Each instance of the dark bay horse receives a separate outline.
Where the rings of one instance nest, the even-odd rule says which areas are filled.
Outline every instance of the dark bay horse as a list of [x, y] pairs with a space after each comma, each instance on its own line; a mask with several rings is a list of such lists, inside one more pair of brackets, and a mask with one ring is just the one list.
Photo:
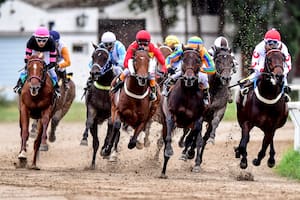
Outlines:
[[167, 164], [169, 159], [173, 154], [173, 150], [171, 144], [172, 137], [172, 133], [176, 127], [181, 128], [191, 128], [197, 138], [197, 153], [196, 164], [194, 168], [200, 168], [199, 157], [200, 150], [202, 143], [202, 138], [201, 134], [202, 126], [202, 117], [204, 110], [203, 96], [203, 92], [200, 88], [198, 82], [198, 73], [202, 63], [201, 59], [197, 50], [193, 49], [183, 49], [184, 51], [182, 61], [182, 70], [183, 76], [177, 81], [172, 89], [171, 89], [168, 97], [163, 96], [162, 99], [162, 119], [163, 129], [162, 133], [165, 146], [164, 151], [164, 160], [161, 178], [167, 178], [166, 173]]
[[51, 78], [50, 77], [47, 72], [44, 61], [41, 53], [39, 56], [35, 55], [31, 56], [28, 60], [27, 65], [27, 73], [28, 75], [19, 98], [19, 107], [20, 119], [19, 123], [21, 130], [21, 148], [20, 152], [18, 156], [20, 163], [27, 163], [26, 150], [27, 141], [29, 136], [29, 122], [30, 118], [36, 119], [40, 119], [38, 125], [38, 134], [34, 142], [34, 154], [32, 164], [32, 169], [39, 169], [36, 165], [37, 154], [42, 140], [47, 140], [47, 129], [51, 115], [53, 100], [53, 96], [54, 92]]
[[[231, 77], [234, 72], [234, 63], [233, 58], [229, 49], [219, 49], [215, 54], [214, 60], [216, 68], [216, 73], [208, 76], [209, 80], [210, 87], [211, 103], [206, 111], [203, 116], [204, 121], [207, 122], [206, 131], [203, 137], [203, 146], [201, 149], [200, 159], [200, 163], [202, 163], [202, 158], [206, 144], [210, 140], [214, 143], [215, 134], [216, 130], [224, 116], [226, 109], [229, 96], [229, 92], [228, 87], [230, 83]], [[185, 147], [182, 153], [181, 160], [191, 159], [194, 157], [195, 153], [194, 149], [196, 146], [195, 136], [189, 134], [186, 138], [185, 142], [183, 142], [185, 135], [181, 138], [180, 143], [185, 143], [181, 145]]]
[[[75, 98], [75, 84], [72, 79], [70, 74], [68, 74], [67, 77], [68, 80], [66, 84], [62, 83], [63, 82], [62, 77], [58, 76], [59, 80], [60, 89], [61, 95], [61, 97], [56, 100], [54, 106], [53, 106], [51, 122], [50, 129], [48, 132], [50, 142], [55, 142], [56, 138], [55, 131], [56, 133], [56, 129], [59, 124], [59, 123], [69, 110]], [[30, 137], [31, 137], [35, 138], [37, 134], [37, 126], [38, 120], [34, 120], [32, 124], [32, 128], [30, 132]], [[48, 149], [48, 145], [46, 141], [42, 141], [40, 148], [41, 151], [47, 151]]]
[[[151, 118], [155, 112], [159, 104], [161, 96], [159, 92], [157, 94], [157, 100], [150, 103], [149, 97], [149, 93], [150, 93], [148, 85], [149, 77], [148, 73], [148, 69], [150, 58], [147, 51], [143, 49], [139, 49], [134, 52], [134, 56], [132, 64], [129, 64], [129, 68], [131, 72], [129, 76], [128, 75], [124, 82], [124, 86], [116, 93], [111, 93], [111, 97], [112, 103], [111, 110], [113, 126], [112, 133], [107, 146], [105, 150], [106, 155], [110, 155], [113, 144], [117, 144], [120, 134], [119, 130], [121, 126], [121, 121], [131, 126], [134, 130], [134, 134], [131, 138], [128, 145], [128, 149], [132, 149], [136, 146], [138, 135], [139, 137], [140, 132], [144, 130], [146, 125]], [[115, 146], [114, 151], [118, 150]], [[157, 91], [159, 91], [158, 85], [157, 86]]]
[[[89, 129], [93, 138], [93, 154], [91, 166], [91, 169], [95, 169], [95, 164], [96, 154], [98, 150], [99, 146], [98, 131], [98, 124], [102, 124], [103, 122], [111, 117], [111, 104], [109, 92], [110, 90], [110, 85], [114, 77], [115, 77], [112, 66], [110, 62], [110, 56], [108, 51], [104, 48], [94, 45], [95, 50], [92, 55], [92, 67], [90, 71], [90, 75], [93, 82], [92, 86], [88, 89], [85, 98], [85, 102], [87, 111], [86, 116], [86, 127], [84, 131], [82, 140], [81, 141], [81, 145], [87, 145], [88, 130], [89, 132]], [[107, 132], [110, 132], [112, 127], [111, 121], [109, 119], [108, 125]]]
[[284, 125], [288, 116], [288, 108], [284, 98], [283, 88], [284, 86], [284, 77], [283, 73], [284, 69], [284, 56], [281, 51], [276, 49], [277, 50], [269, 50], [266, 55], [264, 70], [259, 76], [255, 82], [254, 90], [250, 90], [248, 94], [244, 96], [240, 93], [236, 102], [237, 108], [237, 116], [239, 124], [241, 128], [241, 139], [238, 147], [235, 148], [235, 157], [238, 158], [242, 157], [240, 163], [240, 168], [245, 169], [247, 168], [247, 147], [250, 137], [250, 131], [254, 126], [260, 128], [264, 133], [261, 150], [253, 161], [254, 166], [259, 166], [266, 153], [266, 149], [270, 147], [268, 166], [272, 168], [275, 164], [275, 154], [273, 138], [276, 130]]

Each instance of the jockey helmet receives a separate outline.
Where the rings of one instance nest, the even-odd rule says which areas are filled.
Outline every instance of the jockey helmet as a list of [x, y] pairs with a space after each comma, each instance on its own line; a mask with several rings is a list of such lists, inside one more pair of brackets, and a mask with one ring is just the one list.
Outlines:
[[34, 35], [36, 37], [49, 37], [49, 30], [45, 27], [41, 26], [39, 27], [35, 30]]
[[151, 36], [149, 32], [145, 30], [140, 30], [136, 35], [136, 40], [137, 42], [141, 41], [150, 42], [151, 38]]
[[104, 33], [103, 34], [101, 38], [101, 42], [104, 43], [114, 43], [116, 41], [116, 37], [114, 33], [109, 31], [108, 31]]
[[201, 45], [203, 45], [203, 42], [201, 38], [197, 36], [194, 36], [189, 38], [187, 43], [187, 47], [193, 48], [197, 48]]
[[174, 46], [179, 44], [180, 42], [177, 36], [173, 35], [168, 35], [165, 39], [165, 43], [164, 41], [165, 45], [166, 45], [170, 47], [170, 46]]
[[265, 40], [274, 40], [281, 41], [281, 36], [280, 34], [276, 29], [272, 28], [271, 30], [267, 31], [264, 37]]
[[217, 40], [214, 41], [214, 45], [216, 49], [220, 49], [222, 48], [226, 49], [230, 49], [229, 48], [228, 42], [226, 38], [222, 36], [219, 37], [215, 39]]
[[52, 30], [50, 32], [50, 36], [57, 42], [59, 42], [60, 36], [59, 32]]
[[272, 28], [271, 30], [267, 31], [264, 37], [265, 45], [265, 47], [267, 50], [272, 49], [278, 49], [280, 46], [281, 37], [279, 32], [276, 29]]

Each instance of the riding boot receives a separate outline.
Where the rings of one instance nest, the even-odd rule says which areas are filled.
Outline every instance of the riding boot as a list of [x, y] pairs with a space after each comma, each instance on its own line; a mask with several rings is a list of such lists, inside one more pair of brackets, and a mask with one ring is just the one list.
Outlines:
[[172, 78], [170, 77], [164, 82], [163, 87], [162, 95], [166, 96], [166, 98], [169, 94], [169, 90], [172, 84], [173, 85], [175, 82], [176, 81]]
[[289, 95], [290, 91], [291, 93], [291, 88], [288, 86], [284, 86], [284, 94], [285, 102], [289, 102], [291, 99]]
[[55, 89], [54, 93], [55, 91], [55, 95], [58, 99], [61, 95], [60, 92], [60, 88], [57, 82], [54, 86], [54, 91]]
[[151, 89], [151, 91], [149, 97], [151, 102], [152, 101], [156, 101], [157, 99], [156, 91], [156, 87], [154, 86], [149, 88]]
[[111, 92], [115, 93], [116, 91], [117, 93], [118, 89], [122, 87], [124, 83], [124, 81], [123, 81], [119, 78], [117, 78], [115, 85], [112, 87]]
[[21, 94], [21, 90], [23, 86], [23, 84], [21, 78], [19, 78], [17, 82], [17, 84], [13, 89], [15, 93]]
[[70, 88], [68, 84], [69, 81], [67, 77], [66, 71], [63, 71], [63, 81], [65, 89], [68, 90]]
[[203, 90], [203, 101], [206, 107], [207, 106], [208, 106], [210, 102], [210, 97], [209, 88], [207, 88]]

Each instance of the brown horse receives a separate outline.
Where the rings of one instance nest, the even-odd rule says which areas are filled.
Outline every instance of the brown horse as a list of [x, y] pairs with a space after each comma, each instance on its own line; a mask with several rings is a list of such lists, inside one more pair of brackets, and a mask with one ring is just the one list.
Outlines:
[[37, 155], [42, 139], [45, 140], [47, 139], [47, 129], [51, 115], [54, 91], [51, 79], [47, 72], [42, 56], [33, 55], [28, 59], [27, 68], [27, 72], [28, 76], [26, 81], [24, 84], [19, 100], [20, 125], [21, 131], [21, 147], [20, 152], [18, 156], [20, 163], [27, 163], [26, 150], [27, 141], [29, 136], [29, 119], [32, 118], [36, 119], [40, 119], [38, 125], [38, 134], [35, 140], [34, 145], [34, 155], [32, 163], [32, 168], [37, 169], [36, 163]]
[[[206, 131], [203, 137], [203, 146], [201, 149], [200, 159], [200, 163], [202, 163], [202, 158], [206, 144], [211, 140], [213, 144], [216, 130], [224, 116], [226, 109], [229, 96], [229, 92], [228, 87], [230, 83], [231, 77], [234, 72], [234, 63], [233, 58], [229, 49], [221, 49], [217, 51], [216, 50], [214, 60], [216, 68], [216, 74], [209, 75], [209, 79], [211, 103], [204, 115], [204, 121], [207, 122]], [[181, 159], [183, 160], [192, 159], [195, 154], [194, 150], [196, 146], [195, 136], [189, 134], [185, 139], [185, 135], [189, 132], [185, 132], [180, 141], [180, 146], [184, 146], [185, 148], [182, 153]]]
[[[75, 84], [71, 78], [72, 73], [67, 75], [67, 79], [68, 79], [66, 84], [62, 83], [63, 79], [63, 78], [59, 76], [59, 72], [58, 75], [61, 94], [61, 97], [55, 101], [55, 103], [53, 107], [52, 114], [50, 129], [48, 132], [50, 142], [55, 142], [56, 138], [55, 131], [56, 133], [56, 129], [59, 124], [59, 123], [69, 110], [75, 97]], [[37, 126], [38, 120], [34, 120], [32, 124], [32, 128], [30, 132], [30, 137], [35, 138], [37, 134]], [[41, 151], [47, 151], [48, 149], [48, 145], [46, 141], [42, 141], [40, 148]]]
[[254, 126], [258, 127], [264, 132], [264, 136], [261, 149], [258, 154], [256, 159], [252, 160], [255, 167], [260, 165], [262, 159], [265, 157], [266, 150], [270, 145], [270, 150], [268, 162], [268, 167], [273, 167], [275, 164], [275, 153], [273, 139], [276, 130], [284, 125], [288, 116], [288, 108], [284, 98], [283, 88], [284, 86], [284, 77], [283, 73], [284, 69], [284, 57], [280, 50], [271, 50], [267, 52], [265, 63], [264, 72], [262, 72], [254, 83], [254, 89], [250, 90], [248, 94], [244, 96], [240, 93], [236, 102], [237, 108], [237, 116], [239, 124], [242, 130], [241, 133], [241, 139], [238, 147], [235, 148], [235, 157], [238, 158], [242, 157], [240, 163], [240, 168], [245, 169], [247, 168], [247, 146], [250, 137], [249, 133]]
[[[137, 139], [138, 135], [139, 137], [140, 132], [144, 130], [146, 125], [151, 118], [155, 112], [158, 106], [161, 97], [159, 92], [157, 94], [157, 100], [153, 102], [150, 102], [149, 97], [149, 90], [148, 83], [149, 79], [148, 70], [150, 59], [148, 52], [143, 49], [139, 49], [134, 52], [134, 56], [132, 66], [128, 66], [132, 73], [124, 80], [124, 87], [116, 93], [111, 93], [111, 98], [112, 102], [111, 111], [112, 116], [113, 130], [104, 152], [106, 155], [110, 155], [113, 144], [119, 142], [114, 139], [119, 138], [119, 130], [121, 126], [121, 121], [131, 126], [134, 130], [134, 134], [131, 138], [128, 145], [128, 149], [132, 149], [136, 147]], [[157, 86], [157, 91], [159, 91], [158, 85]], [[117, 150], [115, 145], [114, 151]]]
[[183, 49], [182, 67], [182, 71], [183, 75], [175, 84], [173, 88], [171, 89], [168, 97], [163, 96], [162, 101], [162, 115], [163, 133], [162, 131], [165, 146], [164, 151], [164, 162], [162, 171], [161, 178], [166, 178], [166, 172], [167, 164], [169, 159], [173, 154], [173, 150], [171, 144], [172, 137], [172, 133], [176, 127], [181, 128], [191, 128], [195, 134], [197, 138], [197, 155], [196, 164], [194, 168], [197, 171], [200, 166], [200, 161], [199, 154], [202, 143], [202, 138], [201, 134], [202, 126], [202, 117], [204, 110], [203, 96], [203, 92], [200, 88], [198, 82], [198, 73], [202, 63], [201, 59], [197, 50], [191, 49]]

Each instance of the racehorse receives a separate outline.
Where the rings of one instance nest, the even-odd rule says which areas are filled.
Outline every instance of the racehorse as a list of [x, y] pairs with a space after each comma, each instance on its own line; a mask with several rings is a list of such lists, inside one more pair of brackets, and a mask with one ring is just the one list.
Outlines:
[[[234, 72], [234, 62], [229, 49], [220, 49], [215, 52], [214, 60], [216, 68], [216, 73], [209, 76], [210, 93], [211, 97], [210, 96], [211, 103], [206, 111], [203, 116], [204, 121], [207, 122], [206, 131], [203, 137], [203, 145], [201, 149], [200, 159], [200, 163], [202, 163], [202, 158], [205, 147], [208, 141], [211, 140], [214, 144], [215, 133], [217, 128], [219, 124], [223, 118], [225, 113], [229, 96], [229, 92], [228, 87], [230, 83], [231, 77]], [[189, 135], [185, 138], [185, 135], [189, 132], [184, 132], [186, 133], [180, 138], [180, 143], [184, 143], [185, 150], [184, 148], [181, 158], [182, 160], [191, 159], [194, 157], [195, 153], [194, 149], [196, 146], [195, 136]], [[185, 142], [183, 142], [184, 138], [186, 139]]]
[[235, 157], [238, 158], [242, 157], [240, 163], [240, 168], [245, 169], [247, 168], [247, 146], [250, 137], [249, 133], [254, 126], [260, 128], [264, 133], [264, 137], [262, 142], [262, 146], [257, 156], [253, 161], [254, 166], [259, 166], [263, 158], [265, 157], [266, 149], [270, 146], [269, 158], [267, 163], [270, 168], [275, 165], [275, 154], [273, 138], [276, 130], [284, 125], [288, 116], [288, 109], [287, 104], [285, 101], [283, 90], [284, 84], [284, 56], [280, 50], [274, 49], [276, 50], [269, 50], [266, 54], [264, 70], [254, 83], [254, 89], [250, 90], [248, 94], [244, 96], [240, 93], [236, 101], [237, 109], [237, 116], [238, 122], [241, 128], [241, 137], [239, 146], [235, 148]]
[[26, 145], [29, 135], [29, 122], [30, 118], [39, 119], [38, 128], [38, 134], [35, 140], [34, 145], [34, 154], [32, 164], [32, 169], [39, 169], [36, 165], [37, 154], [42, 140], [47, 140], [47, 129], [51, 115], [53, 100], [54, 92], [51, 78], [48, 74], [45, 65], [42, 54], [39, 55], [33, 55], [28, 59], [27, 66], [27, 74], [28, 74], [26, 82], [25, 82], [19, 98], [19, 107], [20, 119], [19, 123], [21, 130], [21, 139], [22, 139], [20, 152], [18, 156], [20, 163], [27, 163], [26, 150], [27, 152]]
[[[95, 164], [96, 154], [98, 150], [99, 146], [98, 131], [98, 124], [102, 124], [105, 120], [110, 118], [111, 114], [111, 104], [109, 92], [111, 82], [115, 76], [113, 70], [112, 66], [110, 62], [110, 55], [107, 49], [93, 45], [95, 49], [92, 55], [92, 67], [90, 71], [90, 75], [93, 82], [92, 86], [88, 89], [85, 95], [85, 101], [87, 112], [86, 127], [83, 134], [83, 137], [81, 141], [81, 145], [87, 145], [88, 130], [89, 132], [89, 129], [93, 138], [93, 154], [91, 166], [91, 169], [95, 169]], [[112, 125], [109, 119], [107, 131], [110, 132]], [[107, 137], [109, 135], [107, 132]]]
[[[131, 126], [134, 130], [134, 134], [131, 138], [128, 145], [128, 149], [132, 149], [136, 146], [138, 135], [139, 137], [140, 132], [144, 130], [146, 125], [151, 118], [155, 112], [159, 104], [161, 96], [160, 94], [158, 85], [156, 85], [157, 89], [157, 101], [150, 102], [149, 98], [148, 75], [148, 69], [150, 58], [147, 51], [143, 49], [139, 49], [134, 52], [134, 57], [129, 64], [130, 75], [125, 78], [124, 85], [119, 91], [115, 93], [111, 93], [111, 99], [112, 103], [111, 107], [112, 121], [113, 124], [112, 133], [104, 151], [106, 156], [111, 153], [112, 147], [115, 143], [114, 151], [116, 151], [120, 132], [121, 121]], [[111, 83], [114, 85], [115, 80]]]
[[172, 137], [172, 133], [176, 127], [181, 128], [191, 128], [195, 135], [197, 135], [197, 155], [196, 164], [194, 168], [200, 168], [199, 157], [198, 153], [200, 150], [202, 143], [202, 138], [201, 134], [202, 126], [202, 116], [205, 108], [203, 101], [203, 90], [199, 88], [198, 79], [198, 74], [199, 70], [202, 65], [201, 59], [197, 50], [189, 48], [183, 48], [182, 69], [183, 74], [180, 78], [171, 89], [168, 97], [163, 96], [162, 101], [162, 122], [163, 128], [162, 133], [165, 146], [164, 151], [164, 160], [161, 178], [167, 178], [166, 173], [167, 164], [169, 159], [173, 154], [173, 150], [171, 144]]
[[[71, 77], [72, 74], [68, 74], [67, 77], [67, 82], [66, 84], [62, 83], [63, 79], [62, 77], [58, 76], [59, 80], [60, 89], [61, 93], [61, 97], [56, 100], [52, 111], [51, 126], [50, 124], [51, 129], [48, 131], [49, 139], [50, 142], [55, 142], [56, 138], [55, 132], [57, 127], [62, 119], [69, 110], [75, 97], [75, 85]], [[32, 128], [30, 132], [30, 137], [36, 138], [37, 126], [38, 120], [34, 120], [32, 124]], [[48, 145], [46, 141], [42, 141], [40, 148], [41, 151], [47, 151], [48, 149]]]

